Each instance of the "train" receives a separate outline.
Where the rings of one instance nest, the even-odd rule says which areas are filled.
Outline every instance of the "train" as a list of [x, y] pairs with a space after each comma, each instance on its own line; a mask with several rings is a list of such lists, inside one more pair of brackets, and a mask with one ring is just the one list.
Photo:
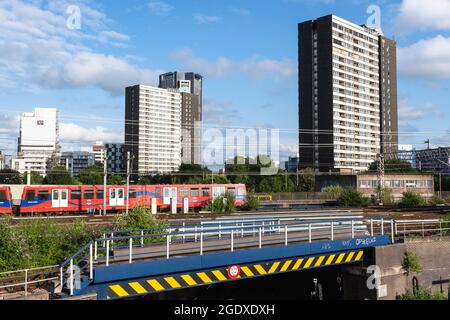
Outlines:
[[[10, 214], [16, 213], [20, 215], [49, 214], [81, 214], [101, 212], [104, 207], [104, 185], [91, 186], [41, 185], [39, 186], [23, 186], [20, 203], [13, 204], [11, 189], [7, 186], [0, 186], [0, 214]], [[152, 204], [152, 199], [156, 199], [156, 204], [159, 211], [169, 210], [173, 201], [177, 202], [177, 208], [182, 208], [186, 198], [190, 210], [197, 210], [206, 206], [216, 197], [231, 192], [235, 197], [236, 206], [241, 207], [246, 203], [247, 189], [245, 184], [197, 184], [193, 185], [130, 185], [128, 193], [128, 208], [131, 210], [139, 204], [150, 208]], [[122, 185], [107, 185], [106, 190], [106, 211], [111, 212], [120, 212], [126, 210], [127, 195], [127, 187]]]

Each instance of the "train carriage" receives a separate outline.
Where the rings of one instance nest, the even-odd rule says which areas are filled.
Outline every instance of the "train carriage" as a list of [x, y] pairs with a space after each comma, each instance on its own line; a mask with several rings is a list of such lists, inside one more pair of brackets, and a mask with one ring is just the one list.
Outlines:
[[[72, 213], [94, 213], [103, 210], [104, 202], [104, 186], [26, 186], [23, 190], [20, 209], [20, 214], [49, 213], [57, 214]], [[129, 209], [133, 209], [136, 205], [143, 205], [149, 208], [152, 203], [152, 199], [156, 199], [156, 203], [159, 210], [166, 210], [170, 208], [173, 201], [177, 202], [177, 208], [182, 208], [185, 200], [187, 198], [189, 209], [198, 209], [205, 206], [215, 197], [223, 195], [227, 192], [232, 192], [235, 196], [237, 207], [244, 205], [246, 198], [246, 186], [242, 184], [232, 185], [208, 185], [200, 184], [198, 185], [130, 185], [129, 190]], [[127, 191], [126, 186], [121, 185], [119, 186], [107, 186], [106, 193], [106, 210], [110, 212], [117, 212], [126, 210], [126, 197]]]
[[0, 215], [5, 215], [3, 214], [11, 215], [12, 213], [12, 201], [10, 188], [5, 186], [3, 187], [0, 186]]

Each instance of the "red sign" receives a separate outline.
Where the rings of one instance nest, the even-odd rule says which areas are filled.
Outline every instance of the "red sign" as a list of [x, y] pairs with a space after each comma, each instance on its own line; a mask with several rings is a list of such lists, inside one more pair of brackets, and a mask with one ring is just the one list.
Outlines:
[[240, 266], [238, 265], [233, 265], [229, 267], [228, 267], [227, 271], [230, 279], [236, 279], [240, 276], [241, 270]]

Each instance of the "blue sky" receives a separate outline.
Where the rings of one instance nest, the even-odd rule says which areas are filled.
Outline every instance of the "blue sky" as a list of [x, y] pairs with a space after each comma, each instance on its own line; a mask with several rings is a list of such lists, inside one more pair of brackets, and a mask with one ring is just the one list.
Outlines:
[[[297, 154], [298, 107], [297, 76], [297, 23], [332, 13], [359, 24], [368, 20], [367, 7], [374, 4], [381, 8], [381, 21], [384, 34], [398, 41], [400, 142], [421, 148], [428, 137], [434, 145], [450, 145], [449, 101], [450, 95], [450, 0], [405, 0], [401, 1], [325, 0], [139, 0], [125, 1], [105, 0], [101, 1], [79, 0], [33, 0], [27, 1], [1, 0], [0, 5], [0, 148], [10, 155], [14, 151], [19, 130], [17, 119], [21, 112], [30, 111], [35, 107], [56, 107], [60, 110], [61, 124], [61, 139], [65, 149], [85, 149], [96, 140], [123, 142], [124, 86], [140, 83], [156, 84], [159, 72], [179, 70], [198, 72], [205, 76], [204, 87], [204, 109], [205, 127], [272, 127], [281, 129], [281, 156]], [[66, 25], [69, 15], [66, 11], [70, 5], [80, 6], [81, 29], [69, 30]]]

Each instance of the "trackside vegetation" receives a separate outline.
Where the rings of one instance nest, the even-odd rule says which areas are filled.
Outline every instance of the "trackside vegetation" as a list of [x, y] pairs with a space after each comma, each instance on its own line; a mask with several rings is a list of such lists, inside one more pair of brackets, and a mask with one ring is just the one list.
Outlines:
[[[154, 233], [162, 234], [165, 233], [166, 223], [150, 214], [149, 210], [141, 206], [139, 206], [130, 211], [129, 215], [120, 215], [113, 221], [112, 225], [102, 228], [94, 228], [87, 225], [81, 221], [65, 224], [59, 224], [46, 219], [29, 221], [22, 221], [19, 223], [13, 223], [12, 219], [8, 218], [0, 219], [0, 272], [55, 265], [59, 264], [76, 252], [83, 246], [93, 240], [100, 238], [106, 230], [122, 230], [155, 229]], [[151, 231], [145, 234], [151, 234]]]

